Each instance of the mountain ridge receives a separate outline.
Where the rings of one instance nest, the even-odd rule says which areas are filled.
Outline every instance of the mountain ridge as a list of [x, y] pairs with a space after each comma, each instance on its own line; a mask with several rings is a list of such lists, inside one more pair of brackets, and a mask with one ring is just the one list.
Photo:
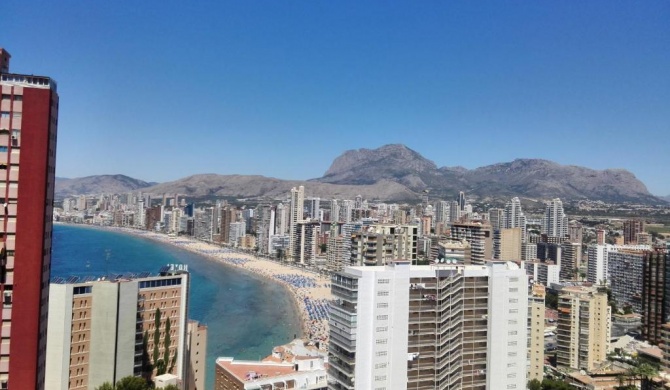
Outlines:
[[404, 145], [395, 144], [383, 146], [374, 150], [366, 149], [349, 150], [337, 157], [322, 178], [311, 179], [314, 181], [335, 184], [374, 183], [381, 178], [402, 184], [417, 193], [427, 190], [434, 194], [445, 198], [452, 197], [462, 190], [483, 199], [499, 197], [522, 196], [537, 198], [550, 198], [559, 197], [571, 200], [586, 199], [620, 202], [660, 203], [660, 199], [650, 194], [645, 185], [626, 169], [613, 169], [597, 170], [574, 165], [562, 165], [549, 160], [522, 158], [472, 169], [460, 167], [437, 167], [434, 163]]
[[402, 144], [390, 144], [374, 149], [356, 149], [346, 151], [336, 158], [322, 177], [306, 180], [286, 180], [258, 175], [236, 175], [198, 174], [165, 183], [149, 183], [123, 175], [103, 175], [72, 179], [56, 179], [56, 194], [61, 197], [81, 194], [110, 193], [115, 187], [119, 193], [141, 189], [145, 192], [154, 194], [175, 193], [195, 197], [275, 198], [283, 199], [292, 187], [304, 185], [308, 196], [318, 196], [324, 198], [352, 198], [359, 194], [371, 200], [391, 201], [418, 200], [427, 189], [434, 198], [453, 199], [461, 190], [483, 201], [508, 198], [515, 196], [545, 199], [560, 197], [565, 200], [591, 199], [612, 202], [629, 202], [651, 204], [661, 204], [669, 200], [651, 195], [645, 185], [626, 169], [611, 169], [597, 170], [574, 165], [562, 165], [546, 159], [519, 158], [509, 162], [502, 162], [472, 169], [461, 167], [439, 167], [432, 161]]
[[78, 178], [66, 178], [56, 177], [55, 184], [55, 191], [56, 197], [62, 198], [68, 196], [108, 193], [120, 193], [127, 192], [151, 186], [157, 183], [147, 182], [120, 174], [107, 174], [105, 175], [95, 175]]

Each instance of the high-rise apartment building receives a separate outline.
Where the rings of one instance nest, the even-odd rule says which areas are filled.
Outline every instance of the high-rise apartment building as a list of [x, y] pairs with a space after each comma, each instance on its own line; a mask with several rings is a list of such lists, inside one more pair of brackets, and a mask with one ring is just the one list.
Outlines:
[[450, 221], [450, 207], [448, 201], [438, 201], [435, 205], [435, 224], [440, 224], [438, 223], [446, 224]]
[[205, 390], [205, 384], [207, 356], [207, 326], [201, 324], [197, 321], [189, 319], [187, 327], [186, 352], [185, 359], [188, 363], [183, 380], [184, 385], [184, 390]]
[[493, 237], [490, 225], [479, 223], [481, 222], [456, 222], [451, 225], [451, 237], [458, 240], [462, 240], [464, 239], [470, 243], [471, 247], [471, 258], [472, 264], [484, 264], [486, 260], [491, 260], [493, 257]]
[[587, 281], [596, 284], [609, 284], [608, 277], [607, 253], [609, 245], [590, 245], [587, 249]]
[[330, 202], [330, 222], [333, 223], [340, 222], [340, 205], [339, 200], [333, 198]]
[[574, 221], [570, 223], [569, 224], [568, 231], [569, 241], [572, 243], [577, 243], [581, 245], [583, 242], [583, 226], [579, 223], [575, 221]]
[[504, 211], [504, 219], [503, 228], [509, 229], [510, 228], [521, 228], [521, 234], [522, 242], [526, 242], [526, 224], [527, 220], [522, 210], [520, 201], [518, 197], [513, 197], [511, 201], [506, 204]]
[[270, 249], [270, 237], [272, 210], [271, 205], [267, 203], [262, 203], [257, 206], [256, 211], [256, 222], [255, 226], [256, 240], [256, 244], [258, 248], [258, 252], [261, 254], [268, 254]]
[[316, 221], [320, 221], [321, 212], [320, 203], [320, 197], [310, 197], [306, 199], [305, 204], [310, 219]]
[[400, 258], [411, 260], [417, 260], [418, 226], [410, 225], [375, 224], [375, 225], [366, 226], [352, 234], [351, 239], [351, 264], [358, 265], [384, 265], [392, 260]]
[[661, 331], [661, 326], [670, 321], [670, 274], [670, 257], [666, 251], [645, 252], [643, 267], [642, 298], [642, 338], [653, 344], [657, 345], [662, 342]]
[[544, 345], [545, 300], [546, 291], [545, 286], [535, 284], [530, 287], [528, 299], [529, 300], [528, 307], [528, 381], [535, 379], [542, 381], [544, 373]]
[[10, 54], [0, 47], [0, 85], [1, 89], [0, 112], [0, 192], [4, 207], [0, 211], [3, 222], [0, 226], [2, 248], [0, 252], [0, 289], [3, 295], [2, 332], [0, 347], [0, 388], [21, 389], [40, 389], [44, 387], [44, 378], [49, 291], [48, 284], [50, 275], [52, 224], [59, 98], [55, 81], [47, 77], [9, 73]]
[[561, 268], [561, 280], [575, 280], [579, 278], [579, 268], [581, 264], [582, 254], [582, 248], [580, 243], [564, 242], [560, 244], [561, 250], [560, 264]]
[[107, 381], [113, 383], [126, 376], [142, 376], [148, 379], [166, 373], [173, 374], [180, 378], [184, 378], [187, 362], [185, 349], [187, 332], [188, 286], [188, 272], [163, 268], [158, 276], [138, 275], [120, 276], [114, 279], [57, 279], [50, 286], [48, 341], [46, 351], [46, 390], [66, 389], [77, 390], [92, 389]]
[[626, 220], [623, 224], [623, 232], [624, 244], [637, 244], [638, 238], [638, 234], [644, 232], [644, 221], [640, 220]]
[[462, 191], [459, 192], [458, 201], [458, 206], [460, 211], [464, 211], [467, 203], [465, 195], [466, 194]]
[[558, 309], [557, 338], [558, 349], [557, 356], [557, 364], [559, 368], [577, 369], [591, 371], [600, 363], [606, 361], [611, 332], [611, 309], [608, 303], [607, 294], [594, 288], [578, 287], [565, 287], [559, 296]]
[[346, 241], [350, 241], [350, 237], [345, 237], [339, 233], [338, 224], [334, 222], [331, 226], [327, 244], [327, 267], [330, 272], [339, 272], [343, 270], [345, 266], [348, 266], [350, 261], [350, 249], [346, 250]]
[[303, 222], [304, 202], [304, 186], [300, 186], [297, 188], [292, 188], [290, 194], [289, 230], [289, 235], [290, 239], [289, 244], [289, 255], [293, 257], [296, 251], [298, 228], [298, 223]]
[[409, 261], [397, 260], [385, 266], [350, 267], [332, 277], [332, 290], [335, 300], [330, 309], [329, 389], [395, 389], [522, 389], [526, 388], [528, 294], [527, 279], [523, 270], [513, 263], [496, 262], [481, 266], [448, 265], [430, 266], [410, 266]]
[[642, 309], [642, 297], [643, 271], [645, 252], [650, 249], [649, 247], [636, 249], [632, 246], [619, 247], [614, 246], [609, 248], [607, 255], [607, 260], [609, 280], [609, 284], [611, 288], [612, 297], [617, 303], [618, 307], [623, 308], [627, 306], [631, 307], [636, 313], [640, 313]]
[[283, 236], [288, 234], [289, 218], [289, 209], [283, 203], [279, 203], [276, 207], [276, 223], [275, 221], [276, 226], [275, 231], [277, 235]]
[[505, 218], [504, 209], [494, 208], [488, 210], [489, 217], [488, 219], [493, 231], [499, 230], [503, 229], [505, 225], [504, 226]]
[[505, 261], [518, 261], [522, 260], [522, 242], [523, 230], [519, 227], [515, 227], [513, 228], [507, 228], [500, 230], [499, 237], [499, 243], [500, 253], [497, 259]]
[[545, 234], [550, 237], [558, 237], [560, 238], [568, 236], [568, 217], [565, 215], [562, 201], [558, 198], [552, 200], [547, 204], [544, 216], [542, 222], [542, 234]]

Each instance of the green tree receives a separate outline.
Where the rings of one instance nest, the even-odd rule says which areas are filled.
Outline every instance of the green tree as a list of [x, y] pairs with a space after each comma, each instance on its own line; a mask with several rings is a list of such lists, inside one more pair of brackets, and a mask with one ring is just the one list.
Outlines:
[[171, 385], [168, 385], [162, 388], [162, 390], [181, 390], [175, 385], [169, 384]]
[[148, 346], [148, 342], [149, 338], [148, 331], [145, 330], [143, 338], [142, 362], [142, 369], [144, 373], [151, 373], [153, 370], [153, 365], [151, 364], [151, 360], [149, 355]]
[[658, 375], [658, 370], [653, 366], [647, 363], [642, 363], [634, 368], [634, 373], [641, 381], [641, 390], [651, 390], [653, 387], [652, 379]]
[[115, 389], [118, 390], [148, 390], [148, 385], [145, 379], [140, 377], [128, 376], [117, 381]]
[[326, 253], [327, 251], [327, 244], [323, 243], [324, 244], [320, 244], [320, 249], [321, 253]]
[[114, 386], [109, 382], [104, 382], [103, 384], [95, 388], [95, 390], [114, 390]]
[[538, 379], [534, 379], [530, 381], [529, 381], [527, 385], [527, 389], [532, 390], [542, 390], [542, 384]]
[[152, 359], [155, 366], [159, 358], [159, 349], [160, 335], [161, 313], [159, 308], [156, 308], [155, 318], [154, 331], [154, 346]]
[[169, 317], [166, 318], [165, 326], [164, 349], [164, 355], [163, 359], [164, 365], [163, 372], [156, 374], [161, 375], [167, 372], [172, 370], [172, 367], [168, 368], [167, 366], [170, 361], [170, 350], [169, 350], [171, 342], [170, 330], [171, 326], [171, 322]]
[[557, 380], [546, 378], [542, 381], [542, 390], [572, 390], [575, 388], [564, 382]]
[[558, 295], [552, 292], [547, 291], [545, 297], [545, 306], [554, 310], [558, 308]]

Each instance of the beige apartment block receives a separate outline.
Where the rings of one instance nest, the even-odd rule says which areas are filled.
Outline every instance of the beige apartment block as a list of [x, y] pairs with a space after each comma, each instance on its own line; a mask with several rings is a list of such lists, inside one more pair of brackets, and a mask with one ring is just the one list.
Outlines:
[[520, 261], [522, 258], [522, 228], [517, 227], [515, 228], [503, 229], [500, 231], [501, 237], [500, 252], [500, 260], [507, 261]]
[[611, 309], [608, 304], [606, 292], [599, 292], [597, 288], [577, 287], [566, 287], [559, 296], [558, 311], [557, 338], [558, 349], [557, 358], [557, 364], [559, 368], [591, 371], [601, 363], [605, 361], [611, 333]]
[[197, 321], [189, 319], [187, 327], [187, 337], [186, 346], [188, 365], [185, 374], [184, 381], [185, 385], [184, 390], [201, 390], [205, 389], [206, 360], [207, 348], [207, 326], [201, 324]]

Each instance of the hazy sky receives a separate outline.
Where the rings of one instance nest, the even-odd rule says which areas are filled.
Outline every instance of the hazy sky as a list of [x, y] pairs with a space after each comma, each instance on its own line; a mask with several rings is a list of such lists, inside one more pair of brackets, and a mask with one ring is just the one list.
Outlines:
[[58, 83], [60, 102], [57, 176], [67, 177], [119, 173], [150, 181], [166, 181], [197, 173], [258, 174], [288, 179], [321, 177], [335, 157], [347, 149], [375, 148], [388, 143], [404, 143], [440, 165], [474, 167], [521, 158], [540, 158], [595, 168], [625, 168], [635, 173], [656, 195], [670, 193], [670, 1], [407, 1], [149, 1], [49, 1], [3, 0], [0, 15], [0, 44], [12, 54], [11, 71], [52, 76]]

